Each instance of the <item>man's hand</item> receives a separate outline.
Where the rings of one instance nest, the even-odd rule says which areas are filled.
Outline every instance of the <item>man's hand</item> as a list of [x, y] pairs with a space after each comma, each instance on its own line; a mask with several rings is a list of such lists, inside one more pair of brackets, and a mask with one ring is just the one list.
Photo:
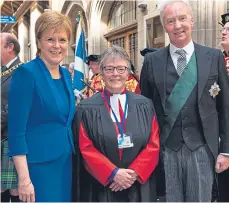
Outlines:
[[228, 169], [229, 167], [229, 156], [224, 155], [220, 154], [219, 154], [216, 161], [215, 170], [217, 173], [220, 173]]
[[135, 172], [133, 170], [129, 169], [119, 169], [115, 176], [114, 177], [114, 182], [110, 185], [110, 189], [113, 191], [120, 191], [124, 189], [126, 189], [132, 186], [132, 184], [136, 181]]

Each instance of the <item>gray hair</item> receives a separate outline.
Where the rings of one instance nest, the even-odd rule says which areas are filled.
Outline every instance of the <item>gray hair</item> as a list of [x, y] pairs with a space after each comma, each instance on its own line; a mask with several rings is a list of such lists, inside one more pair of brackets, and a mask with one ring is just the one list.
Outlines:
[[101, 55], [99, 62], [99, 67], [101, 72], [103, 71], [104, 65], [104, 61], [112, 59], [120, 58], [126, 61], [127, 63], [127, 68], [129, 73], [131, 73], [131, 66], [129, 57], [126, 51], [121, 47], [116, 45], [112, 45], [112, 46], [107, 48]]
[[189, 10], [190, 12], [190, 14], [193, 18], [193, 12], [190, 4], [188, 0], [168, 0], [161, 6], [160, 11], [160, 19], [161, 23], [163, 26], [164, 28], [164, 20], [163, 22], [164, 14], [164, 10], [165, 10], [167, 6], [173, 5], [175, 3], [180, 2], [184, 4]]

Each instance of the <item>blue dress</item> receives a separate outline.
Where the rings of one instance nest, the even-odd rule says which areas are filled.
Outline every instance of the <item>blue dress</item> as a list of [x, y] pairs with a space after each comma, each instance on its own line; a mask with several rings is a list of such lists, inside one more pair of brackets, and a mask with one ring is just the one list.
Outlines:
[[[70, 142], [65, 151], [60, 157], [55, 160], [45, 163], [29, 163], [30, 177], [34, 186], [35, 192], [35, 198], [36, 202], [71, 202], [71, 195], [72, 173], [72, 152]], [[69, 112], [69, 97], [64, 82], [62, 78], [58, 79], [53, 80], [58, 91], [63, 101], [66, 105], [61, 109], [63, 114], [65, 115], [67, 120]], [[43, 189], [46, 188], [46, 190]]]
[[30, 177], [35, 188], [35, 201], [40, 202], [71, 202], [72, 168], [71, 155], [75, 150], [71, 127], [72, 122], [75, 112], [75, 100], [72, 85], [71, 77], [67, 69], [60, 67], [61, 79], [53, 80], [51, 75], [41, 58], [37, 58], [17, 68], [13, 73], [9, 90], [8, 115], [8, 135], [9, 147], [8, 156], [26, 155]]

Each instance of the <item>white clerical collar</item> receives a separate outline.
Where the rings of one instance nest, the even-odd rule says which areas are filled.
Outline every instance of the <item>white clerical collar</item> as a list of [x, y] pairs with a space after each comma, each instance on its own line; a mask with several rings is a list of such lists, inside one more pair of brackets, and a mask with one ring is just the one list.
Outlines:
[[15, 61], [17, 60], [15, 59], [19, 58], [17, 56], [5, 65], [7, 66], [5, 67], [9, 68], [11, 64]]
[[[112, 94], [114, 95], [110, 96], [110, 103], [111, 107], [113, 110], [118, 119], [119, 123], [121, 121], [120, 117], [119, 106], [119, 100], [123, 111], [124, 113], [126, 98], [126, 94]], [[110, 114], [113, 121], [114, 123], [115, 121], [115, 119], [112, 113], [112, 112], [111, 110]], [[127, 114], [126, 112], [126, 116], [127, 118]], [[127, 109], [128, 111], [128, 106]]]

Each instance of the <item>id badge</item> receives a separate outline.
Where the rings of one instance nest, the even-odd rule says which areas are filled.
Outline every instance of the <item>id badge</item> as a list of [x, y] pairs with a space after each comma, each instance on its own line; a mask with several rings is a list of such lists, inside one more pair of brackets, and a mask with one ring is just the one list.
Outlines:
[[134, 146], [133, 144], [132, 135], [129, 133], [123, 133], [123, 137], [120, 133], [118, 136], [118, 146], [120, 149], [125, 148], [130, 148]]

